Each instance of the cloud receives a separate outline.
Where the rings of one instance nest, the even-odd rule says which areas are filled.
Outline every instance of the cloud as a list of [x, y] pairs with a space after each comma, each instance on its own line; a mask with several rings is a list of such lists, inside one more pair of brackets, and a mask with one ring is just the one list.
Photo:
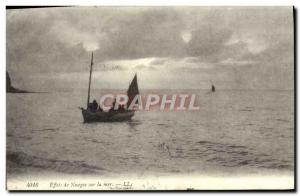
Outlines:
[[[167, 70], [173, 73], [179, 73], [183, 70], [195, 75], [202, 71], [211, 75], [218, 72], [221, 76], [237, 77], [234, 73], [244, 74], [243, 85], [252, 87], [252, 80], [245, 75], [255, 75], [260, 78], [255, 81], [263, 80], [264, 76], [270, 75], [269, 70], [275, 76], [292, 78], [293, 64], [293, 14], [292, 7], [73, 7], [67, 8], [29, 9], [21, 10], [7, 10], [7, 68], [12, 75], [52, 73], [88, 72], [90, 61], [90, 51], [94, 50], [95, 70], [109, 71], [121, 71], [139, 68], [140, 71]], [[271, 79], [271, 84], [264, 84], [268, 86], [280, 86]], [[104, 63], [107, 67], [96, 67]], [[135, 67], [143, 63], [144, 67]]]
[[127, 67], [125, 66], [116, 65], [108, 64], [96, 64], [99, 66], [93, 66], [96, 67], [94, 70], [99, 71], [120, 71], [127, 70]]
[[157, 58], [153, 60], [149, 63], [152, 65], [163, 65], [166, 61], [168, 59], [164, 58]]
[[138, 65], [134, 68], [141, 70], [139, 69], [144, 69], [148, 67], [143, 64], [139, 64], [141, 65]]
[[[219, 54], [231, 48], [227, 45], [230, 41], [246, 43], [248, 51], [254, 53], [259, 53], [277, 41], [286, 39], [286, 27], [291, 28], [292, 17], [287, 18], [289, 9], [279, 8], [247, 8], [239, 7], [230, 9], [222, 8], [173, 8], [169, 7], [157, 8], [90, 8], [63, 8], [35, 9], [11, 11], [7, 11], [7, 16], [8, 47], [21, 50], [14, 45], [21, 45], [25, 47], [30, 44], [37, 48], [54, 48], [58, 44], [62, 45], [60, 50], [76, 48], [79, 44], [85, 51], [96, 50], [96, 55], [103, 60], [118, 59], [130, 59], [154, 57], [204, 56], [213, 60], [217, 59]], [[68, 51], [60, 51], [67, 55]]]
[[249, 61], [245, 60], [235, 60], [231, 58], [227, 58], [229, 59], [224, 60], [219, 63], [220, 65], [231, 66], [243, 66], [252, 65], [256, 63], [255, 61], [247, 60]]

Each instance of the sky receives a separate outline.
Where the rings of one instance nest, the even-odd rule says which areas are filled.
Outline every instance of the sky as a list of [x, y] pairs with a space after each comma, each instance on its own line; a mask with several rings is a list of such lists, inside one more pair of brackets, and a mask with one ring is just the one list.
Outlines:
[[6, 10], [6, 53], [7, 70], [11, 76], [13, 85], [21, 89], [46, 91], [86, 89], [88, 84], [90, 58], [93, 50], [94, 58], [92, 89], [126, 89], [136, 72], [140, 89], [209, 89], [213, 83], [217, 89], [256, 89], [289, 90], [293, 89], [294, 66], [293, 7], [66, 7], [64, 8], [47, 8], [12, 10]]

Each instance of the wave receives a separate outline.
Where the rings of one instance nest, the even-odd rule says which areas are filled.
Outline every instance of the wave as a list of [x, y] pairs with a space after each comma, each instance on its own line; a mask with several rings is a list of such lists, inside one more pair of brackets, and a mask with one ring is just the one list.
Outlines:
[[27, 167], [32, 167], [49, 170], [66, 173], [71, 174], [94, 174], [102, 172], [106, 170], [106, 169], [88, 164], [83, 161], [76, 161], [60, 160], [44, 158], [35, 156], [29, 155], [23, 152], [7, 152], [7, 166], [8, 168], [15, 164], [18, 168]]
[[198, 159], [200, 158], [211, 164], [217, 164], [226, 167], [231, 167], [248, 166], [261, 168], [276, 169], [293, 170], [293, 164], [292, 160], [288, 161], [289, 160], [278, 160], [271, 157], [270, 155], [252, 152], [248, 147], [240, 145], [226, 144], [214, 142], [206, 141], [197, 141], [192, 147], [188, 148], [175, 148], [174, 150], [170, 150], [173, 158]]

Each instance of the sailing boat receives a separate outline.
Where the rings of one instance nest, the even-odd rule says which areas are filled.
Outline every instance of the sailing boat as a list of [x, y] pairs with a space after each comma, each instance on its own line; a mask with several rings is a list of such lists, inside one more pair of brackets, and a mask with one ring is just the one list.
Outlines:
[[[83, 118], [85, 123], [94, 122], [109, 122], [122, 121], [126, 121], [131, 120], [131, 119], [134, 115], [135, 110], [122, 109], [124, 110], [114, 110], [112, 109], [108, 111], [98, 110], [95, 111], [90, 109], [90, 91], [91, 81], [93, 62], [93, 54], [92, 52], [91, 60], [88, 91], [87, 104], [87, 105], [86, 109], [85, 109], [81, 107]], [[137, 79], [136, 73], [132, 81], [129, 86], [129, 87], [127, 91], [128, 99], [127, 106], [130, 105], [136, 95], [139, 94]]]
[[216, 86], [212, 85], [211, 90], [213, 92], [215, 92], [215, 87]]

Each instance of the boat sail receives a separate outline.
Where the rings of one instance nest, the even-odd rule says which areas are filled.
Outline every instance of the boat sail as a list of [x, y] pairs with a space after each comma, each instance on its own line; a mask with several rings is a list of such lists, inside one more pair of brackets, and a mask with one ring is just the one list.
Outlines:
[[[121, 109], [114, 110], [112, 107], [109, 111], [103, 111], [98, 105], [95, 100], [93, 103], [90, 103], [90, 93], [92, 76], [93, 60], [93, 54], [92, 52], [91, 60], [88, 91], [87, 101], [87, 105], [85, 109], [81, 107], [83, 118], [85, 123], [94, 122], [109, 122], [122, 121], [126, 121], [131, 120], [131, 119], [134, 115], [135, 110], [130, 110], [126, 108], [126, 109], [119, 110]], [[132, 101], [135, 95], [139, 94], [137, 79], [137, 75], [136, 73], [127, 91], [128, 99], [129, 97], [130, 103], [128, 100], [129, 106]], [[96, 107], [93, 106], [96, 105]]]
[[[137, 80], [137, 75], [136, 73], [132, 81], [129, 86], [128, 90], [127, 91], [128, 100], [127, 104], [127, 108], [131, 105], [133, 100], [134, 100], [135, 96], [139, 94], [139, 92]], [[132, 104], [137, 104], [138, 100], [136, 100], [135, 103]]]

